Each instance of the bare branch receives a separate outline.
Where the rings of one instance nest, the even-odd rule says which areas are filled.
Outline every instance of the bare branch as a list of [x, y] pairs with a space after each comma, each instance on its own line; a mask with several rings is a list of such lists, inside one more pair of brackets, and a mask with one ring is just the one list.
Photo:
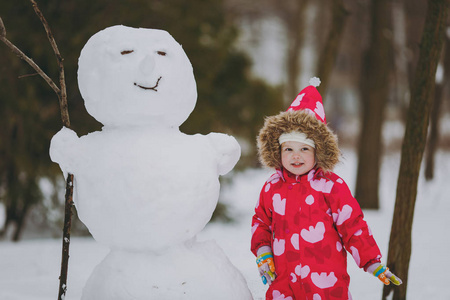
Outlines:
[[36, 73], [33, 73], [31, 74], [27, 74], [18, 76], [19, 79], [23, 78], [35, 76], [40, 74]]
[[[67, 279], [69, 255], [71, 225], [73, 201], [72, 202], [74, 177], [72, 174], [68, 174], [66, 188], [65, 211], [63, 234], [63, 243], [60, 278], [59, 276], [60, 283], [59, 287], [58, 300], [64, 300], [67, 289]], [[70, 122], [68, 110], [66, 86], [65, 80], [63, 60], [47, 21], [39, 9], [36, 2], [34, 0], [30, 0], [31, 3], [35, 12], [41, 21], [47, 34], [48, 39], [56, 56], [59, 69], [60, 92], [58, 95], [62, 121], [64, 126], [70, 128]]]
[[55, 92], [58, 96], [59, 98], [60, 96], [60, 90], [49, 76], [30, 58], [26, 55], [18, 48], [11, 42], [6, 38], [6, 31], [4, 26], [3, 23], [0, 17], [0, 30], [1, 34], [0, 36], [0, 40], [8, 46], [11, 50], [14, 53], [20, 58], [26, 62], [44, 79]]
[[61, 112], [62, 121], [64, 126], [70, 128], [70, 121], [68, 112], [67, 97], [64, 69], [63, 63], [63, 59], [60, 53], [48, 23], [38, 7], [35, 0], [29, 0], [32, 4], [34, 11], [41, 21], [47, 34], [47, 37], [49, 41], [56, 56], [59, 68], [59, 74], [60, 90], [59, 97]]
[[2, 37], [6, 37], [6, 29], [3, 22], [2, 18], [0, 16], [0, 36]]
[[63, 61], [58, 48], [48, 23], [42, 13], [39, 9], [36, 2], [33, 0], [29, 0], [32, 4], [34, 11], [41, 21], [47, 34], [48, 39], [53, 49], [53, 50], [57, 57], [59, 61]]

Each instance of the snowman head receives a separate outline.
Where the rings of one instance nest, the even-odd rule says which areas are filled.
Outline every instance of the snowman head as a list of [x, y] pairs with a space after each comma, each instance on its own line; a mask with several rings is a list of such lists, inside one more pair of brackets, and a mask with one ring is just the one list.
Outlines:
[[162, 30], [135, 28], [117, 25], [105, 29], [97, 33], [90, 38], [82, 50], [79, 58], [78, 81], [81, 94], [84, 99], [87, 111], [97, 120], [107, 126], [133, 126], [178, 127], [186, 120], [194, 108], [197, 97], [196, 85], [192, 66], [183, 49], [168, 32]]

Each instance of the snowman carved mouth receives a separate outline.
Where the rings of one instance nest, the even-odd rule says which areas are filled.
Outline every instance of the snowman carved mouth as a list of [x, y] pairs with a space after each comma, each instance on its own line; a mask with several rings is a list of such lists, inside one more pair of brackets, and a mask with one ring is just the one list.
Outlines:
[[157, 89], [159, 82], [162, 78], [163, 77], [159, 77], [157, 80], [156, 84], [154, 84], [156, 85], [152, 87], [148, 87], [140, 85], [136, 83], [133, 84], [136, 86], [137, 86], [142, 89], [146, 90], [150, 90], [157, 91]]

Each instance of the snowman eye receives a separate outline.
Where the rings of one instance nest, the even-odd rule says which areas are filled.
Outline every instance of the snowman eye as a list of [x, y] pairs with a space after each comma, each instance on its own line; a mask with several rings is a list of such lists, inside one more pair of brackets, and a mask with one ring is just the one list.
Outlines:
[[125, 50], [120, 52], [122, 53], [120, 54], [124, 55], [129, 54], [135, 51], [133, 50]]
[[157, 54], [161, 56], [165, 56], [168, 54], [164, 51], [157, 51]]

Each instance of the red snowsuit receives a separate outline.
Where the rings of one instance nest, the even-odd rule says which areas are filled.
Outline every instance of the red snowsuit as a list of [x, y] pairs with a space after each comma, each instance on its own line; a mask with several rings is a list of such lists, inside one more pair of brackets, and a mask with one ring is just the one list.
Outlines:
[[251, 249], [254, 255], [260, 246], [270, 246], [273, 250], [277, 277], [266, 292], [266, 299], [325, 300], [352, 299], [348, 290], [350, 278], [347, 272], [346, 249], [350, 252], [359, 267], [364, 268], [375, 262], [380, 262], [381, 254], [369, 228], [363, 218], [363, 214], [358, 203], [353, 197], [345, 182], [338, 176], [331, 172], [326, 173], [314, 169], [307, 174], [296, 176], [286, 171], [276, 171], [264, 185], [252, 220], [252, 232]]

